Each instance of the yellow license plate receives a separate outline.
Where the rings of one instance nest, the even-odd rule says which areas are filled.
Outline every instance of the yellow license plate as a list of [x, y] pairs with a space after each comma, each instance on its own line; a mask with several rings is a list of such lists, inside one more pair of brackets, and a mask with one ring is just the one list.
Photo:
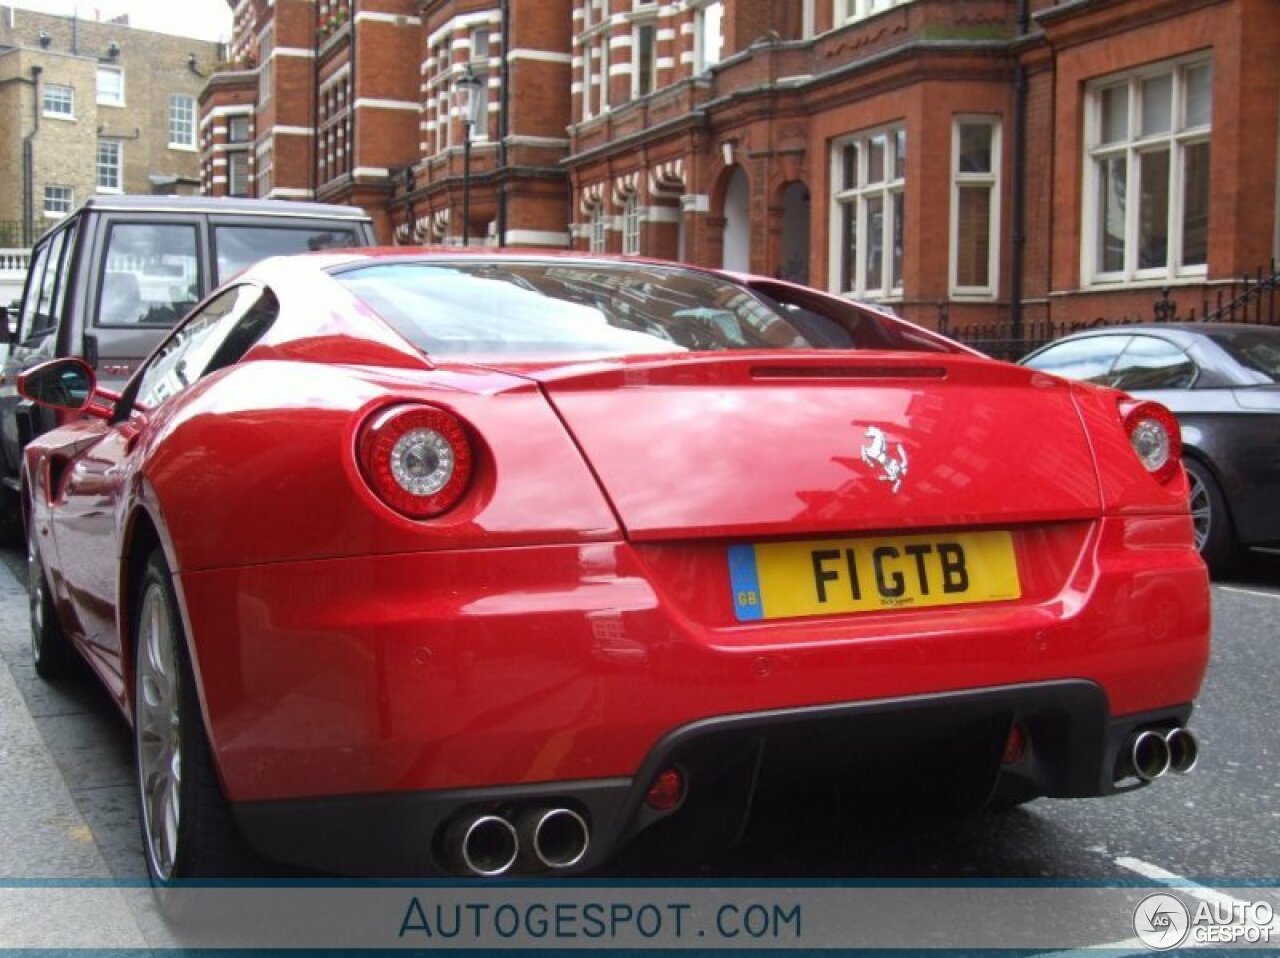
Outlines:
[[1011, 533], [1004, 531], [980, 532], [731, 545], [728, 556], [736, 617], [739, 621], [978, 603], [1017, 599], [1021, 594]]

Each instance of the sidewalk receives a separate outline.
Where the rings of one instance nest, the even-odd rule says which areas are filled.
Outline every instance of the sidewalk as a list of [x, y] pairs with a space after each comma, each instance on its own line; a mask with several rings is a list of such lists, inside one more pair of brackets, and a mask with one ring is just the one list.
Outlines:
[[[110, 942], [116, 947], [157, 947], [173, 942], [150, 903], [134, 889], [120, 887], [100, 849], [94, 832], [81, 812], [41, 730], [45, 723], [56, 733], [73, 716], [55, 694], [41, 700], [34, 716], [20, 689], [41, 690], [30, 662], [26, 590], [6, 564], [0, 566], [0, 948], [83, 948]], [[54, 915], [64, 914], [74, 897], [75, 921], [55, 921]], [[85, 885], [100, 886], [86, 896]]]

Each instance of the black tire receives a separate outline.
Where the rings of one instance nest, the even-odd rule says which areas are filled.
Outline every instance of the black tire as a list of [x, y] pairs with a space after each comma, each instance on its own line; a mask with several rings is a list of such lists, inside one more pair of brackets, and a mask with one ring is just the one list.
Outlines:
[[198, 700], [194, 678], [170, 572], [158, 549], [150, 558], [134, 596], [131, 634], [134, 653], [134, 736], [135, 770], [143, 848], [149, 875], [163, 911], [178, 918], [186, 912], [171, 885], [174, 880], [230, 878], [244, 874], [250, 859], [220, 786]]
[[1221, 575], [1230, 572], [1238, 563], [1241, 551], [1226, 502], [1216, 478], [1208, 467], [1196, 459], [1189, 457], [1184, 460], [1190, 486], [1190, 505], [1197, 547], [1212, 573]]
[[18, 495], [9, 490], [0, 490], [0, 545], [20, 545], [23, 540], [23, 529], [21, 505]]
[[77, 666], [77, 655], [59, 622], [39, 553], [39, 535], [30, 517], [27, 523], [27, 567], [32, 659], [36, 673], [44, 680], [60, 679], [73, 672]]

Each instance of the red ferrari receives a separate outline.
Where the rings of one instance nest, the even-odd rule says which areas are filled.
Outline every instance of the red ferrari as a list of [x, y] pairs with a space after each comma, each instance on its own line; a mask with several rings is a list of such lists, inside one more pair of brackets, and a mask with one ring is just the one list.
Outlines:
[[27, 445], [22, 483], [28, 530], [33, 648], [38, 672], [51, 677], [80, 655], [105, 684], [134, 729], [143, 842], [153, 880], [228, 874], [243, 843], [262, 856], [329, 871], [392, 876], [569, 874], [600, 866], [659, 821], [672, 829], [701, 802], [744, 816], [756, 791], [782, 781], [835, 786], [881, 766], [946, 768], [934, 789], [958, 785], [992, 803], [1121, 792], [1194, 765], [1198, 743], [1186, 726], [1206, 666], [1210, 628], [1207, 574], [1194, 545], [1176, 423], [1160, 405], [985, 358], [909, 323], [804, 287], [664, 263], [569, 256], [378, 250], [266, 260], [207, 298], [171, 334], [118, 396], [99, 389], [82, 361], [57, 360], [28, 373], [19, 386], [26, 398], [81, 414]]

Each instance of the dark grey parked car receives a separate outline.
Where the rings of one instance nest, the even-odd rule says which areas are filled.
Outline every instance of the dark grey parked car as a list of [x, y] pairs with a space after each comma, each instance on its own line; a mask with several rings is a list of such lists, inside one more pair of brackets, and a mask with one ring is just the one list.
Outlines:
[[1073, 334], [1042, 347], [1022, 359], [1020, 363], [1046, 372], [1120, 388], [1140, 398], [1155, 400], [1169, 408], [1180, 421], [1197, 544], [1213, 571], [1226, 571], [1247, 547], [1280, 545], [1280, 327], [1217, 323], [1114, 326]]

